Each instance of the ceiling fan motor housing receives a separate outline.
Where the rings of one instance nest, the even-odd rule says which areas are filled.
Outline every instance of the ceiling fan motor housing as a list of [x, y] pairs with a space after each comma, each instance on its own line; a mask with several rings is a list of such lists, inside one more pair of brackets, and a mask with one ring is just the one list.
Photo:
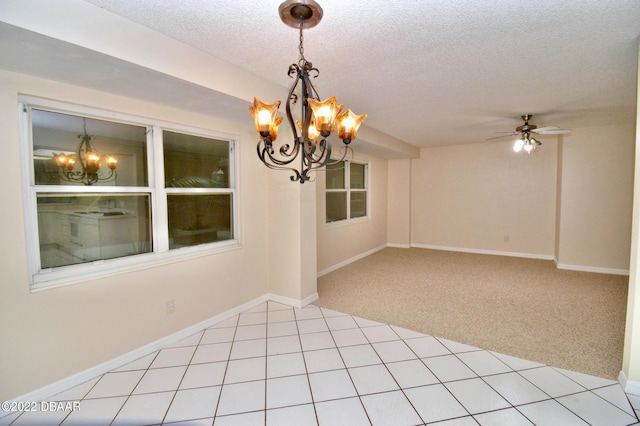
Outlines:
[[535, 129], [538, 127], [535, 125], [530, 125], [528, 124], [528, 120], [533, 116], [531, 115], [523, 115], [522, 118], [524, 122], [523, 126], [518, 126], [515, 130], [521, 132], [525, 131], [527, 132]]

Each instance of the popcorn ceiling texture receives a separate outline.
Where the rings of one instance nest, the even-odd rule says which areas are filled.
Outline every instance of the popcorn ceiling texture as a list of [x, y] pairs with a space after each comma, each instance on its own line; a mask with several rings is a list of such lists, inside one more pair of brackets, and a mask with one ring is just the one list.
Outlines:
[[[305, 31], [305, 55], [321, 72], [316, 84], [322, 98], [334, 95], [356, 113], [368, 113], [367, 125], [418, 146], [483, 142], [497, 131], [510, 131], [520, 124], [520, 114], [535, 114], [532, 122], [540, 126], [554, 125], [569, 128], [633, 121], [635, 117], [635, 93], [640, 13], [640, 2], [633, 0], [602, 1], [598, 0], [569, 1], [543, 0], [534, 2], [470, 0], [458, 2], [444, 1], [320, 0], [325, 15], [319, 26]], [[136, 0], [85, 0], [90, 3], [166, 35], [286, 87], [290, 81], [286, 74], [289, 64], [298, 61], [298, 35], [296, 30], [284, 25], [278, 15], [279, 0]]]

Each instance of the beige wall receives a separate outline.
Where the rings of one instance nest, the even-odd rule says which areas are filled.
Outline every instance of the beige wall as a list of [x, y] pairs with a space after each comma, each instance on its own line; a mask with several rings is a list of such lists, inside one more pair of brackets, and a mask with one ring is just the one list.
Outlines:
[[[306, 182], [302, 184], [290, 180], [291, 173], [287, 171], [275, 170], [267, 170], [268, 188], [268, 210], [264, 221], [268, 229], [268, 251], [267, 249], [270, 292], [275, 295], [294, 300], [303, 300], [314, 296], [317, 292], [316, 219], [316, 187], [315, 182]], [[324, 177], [324, 172], [318, 175]]]
[[359, 161], [369, 161], [369, 183], [370, 209], [369, 220], [345, 225], [326, 225], [325, 176], [324, 172], [316, 173], [317, 197], [317, 266], [319, 273], [386, 245], [387, 241], [387, 160], [383, 160], [357, 153], [358, 146], [355, 140], [353, 148], [356, 152], [354, 160]]
[[576, 128], [570, 136], [565, 137], [562, 146], [562, 165], [560, 179], [561, 188], [557, 260], [559, 267], [585, 267], [595, 269], [600, 268], [624, 271], [629, 269], [634, 158], [635, 126], [633, 122], [616, 125]]
[[[626, 391], [640, 396], [640, 292], [637, 285], [640, 281], [640, 155], [640, 89], [637, 94], [635, 149], [635, 165], [633, 198], [631, 245], [629, 290], [627, 301], [627, 311], [625, 329], [625, 335], [623, 359], [623, 369], [620, 377], [629, 381], [626, 386]], [[638, 73], [638, 87], [640, 87], [640, 67]], [[640, 56], [640, 43], [639, 45], [639, 58]]]
[[556, 138], [546, 138], [541, 149], [532, 154], [514, 153], [510, 142], [421, 149], [421, 158], [412, 160], [411, 241], [413, 245], [513, 253], [551, 257], [554, 251], [555, 217]]
[[[265, 169], [255, 158], [255, 139], [251, 124], [240, 126], [218, 120], [214, 117], [189, 113], [121, 97], [6, 72], [0, 72], [0, 126], [3, 130], [0, 145], [0, 158], [5, 159], [5, 176], [11, 176], [15, 185], [5, 185], [0, 210], [0, 234], [2, 238], [0, 261], [1, 278], [0, 283], [0, 334], [3, 344], [0, 354], [0, 400], [13, 398], [141, 347], [161, 338], [268, 293], [265, 246], [267, 238], [263, 214], [267, 205], [264, 177]], [[34, 293], [29, 292], [22, 199], [18, 128], [18, 92], [162, 120], [239, 135], [240, 232], [242, 245], [236, 249], [131, 272]], [[169, 315], [165, 314], [165, 301], [175, 299], [176, 313]]]
[[388, 171], [388, 181], [389, 189], [387, 198], [388, 222], [388, 241], [389, 245], [399, 247], [409, 247], [411, 243], [411, 159], [400, 159], [398, 160], [389, 160]]

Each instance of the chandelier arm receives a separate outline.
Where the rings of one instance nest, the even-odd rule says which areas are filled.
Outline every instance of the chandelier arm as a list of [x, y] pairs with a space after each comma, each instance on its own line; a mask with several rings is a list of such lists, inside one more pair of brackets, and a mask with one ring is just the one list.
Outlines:
[[286, 114], [289, 124], [294, 136], [294, 140], [296, 140], [300, 137], [296, 128], [292, 113], [291, 112], [291, 102], [296, 103], [297, 97], [294, 92], [300, 80], [300, 70], [298, 66], [294, 64], [292, 64], [289, 69], [289, 74], [291, 77], [295, 69], [296, 76], [295, 80], [292, 84], [285, 104], [286, 108]]
[[317, 78], [319, 74], [319, 70], [317, 68], [313, 68], [310, 63], [305, 63], [305, 66], [303, 76], [303, 83], [306, 88], [306, 98], [312, 98], [318, 100], [320, 100], [319, 94], [312, 83], [310, 77], [310, 72], [314, 70], [316, 74], [311, 77]]
[[[257, 149], [258, 155], [262, 162], [268, 165], [268, 161], [277, 167], [283, 167], [288, 165], [292, 163], [295, 159], [297, 155], [299, 149], [296, 143], [293, 150], [291, 153], [284, 153], [285, 156], [290, 158], [286, 160], [282, 160], [278, 158], [273, 155], [274, 151], [270, 141], [267, 139], [263, 139], [258, 142]], [[289, 146], [287, 144], [280, 149], [281, 154], [284, 148]]]
[[300, 148], [300, 145], [296, 140], [292, 147], [290, 144], [284, 144], [280, 147], [279, 151], [281, 156], [285, 157], [289, 158], [290, 157], [294, 157], [290, 160], [287, 160], [287, 163], [291, 161], [296, 157], [298, 153]]
[[321, 167], [329, 163], [331, 157], [332, 151], [332, 146], [330, 142], [323, 138], [318, 143], [312, 151], [307, 153], [310, 162], [319, 165], [316, 167]]
[[280, 161], [272, 156], [270, 150], [272, 151], [272, 149], [265, 145], [261, 150], [261, 145], [265, 140], [259, 142], [257, 149], [259, 158], [263, 163], [264, 165], [273, 170], [288, 170], [294, 173], [290, 178], [293, 181], [297, 181], [302, 179], [300, 173], [295, 168], [285, 166], [295, 160], [295, 156], [287, 162]]
[[328, 166], [337, 164], [343, 161], [344, 161], [348, 154], [351, 154], [351, 158], [353, 155], [353, 150], [349, 145], [345, 145], [339, 148], [342, 153], [340, 157], [341, 158], [336, 159], [332, 161], [329, 161], [325, 164]]
[[[331, 144], [326, 139], [322, 139], [317, 145], [320, 149], [309, 150], [309, 153], [305, 149], [301, 159], [301, 169], [302, 171], [301, 176], [303, 180], [302, 182], [311, 180], [310, 173], [314, 172], [317, 169], [324, 167], [328, 162], [331, 156]], [[314, 157], [313, 155], [316, 151], [320, 151], [320, 155]]]

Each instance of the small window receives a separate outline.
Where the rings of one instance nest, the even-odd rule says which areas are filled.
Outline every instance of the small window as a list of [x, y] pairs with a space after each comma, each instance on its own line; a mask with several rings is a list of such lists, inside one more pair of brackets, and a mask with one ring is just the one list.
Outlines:
[[326, 175], [326, 222], [330, 223], [367, 217], [368, 193], [368, 165], [364, 163], [357, 163], [349, 161], [341, 161], [327, 166]]
[[172, 249], [212, 242], [233, 239], [233, 205], [229, 174], [230, 141], [192, 135], [165, 130], [163, 133], [165, 184], [168, 195], [168, 218], [169, 248]]

